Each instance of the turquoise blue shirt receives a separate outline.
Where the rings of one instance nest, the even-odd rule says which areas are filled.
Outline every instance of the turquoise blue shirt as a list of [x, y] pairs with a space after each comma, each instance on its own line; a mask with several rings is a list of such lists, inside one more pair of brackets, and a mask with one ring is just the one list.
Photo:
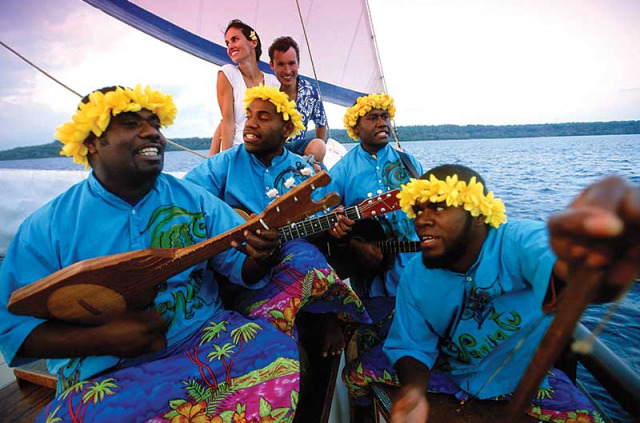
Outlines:
[[[428, 269], [423, 265], [421, 257], [415, 258], [406, 268], [399, 285], [395, 316], [383, 349], [393, 363], [405, 356], [414, 358], [427, 366], [448, 372], [461, 389], [472, 395], [483, 399], [513, 392], [549, 323], [552, 316], [543, 314], [542, 307], [556, 259], [549, 246], [546, 228], [543, 222], [513, 220], [497, 229], [491, 228], [474, 265], [464, 274], [441, 269]], [[502, 364], [518, 342], [526, 336], [526, 341], [485, 389], [481, 388]]]
[[[31, 331], [44, 321], [35, 317], [13, 315], [6, 310], [11, 292], [79, 261], [91, 258], [153, 247], [182, 247], [192, 245], [242, 224], [243, 220], [229, 207], [200, 187], [165, 174], [159, 176], [153, 189], [134, 206], [106, 190], [91, 173], [87, 179], [77, 184], [38, 210], [23, 222], [9, 248], [0, 273], [0, 350], [11, 367], [29, 360], [17, 355], [18, 350]], [[167, 280], [155, 300], [155, 306], [170, 325], [167, 335], [168, 344], [172, 345], [189, 336], [222, 308], [211, 268], [207, 263], [200, 263]], [[83, 380], [119, 363], [120, 358], [109, 356], [75, 359], [48, 360], [50, 372], [69, 378], [75, 372], [75, 379]], [[246, 256], [233, 248], [212, 258], [209, 263], [217, 270], [235, 283], [243, 285], [240, 272]]]
[[[266, 166], [252, 154], [246, 151], [243, 145], [239, 145], [213, 156], [193, 169], [185, 175], [184, 179], [201, 186], [234, 208], [242, 209], [246, 212], [260, 214], [273, 199], [275, 194], [282, 195], [306, 180], [314, 174], [313, 170], [301, 157], [294, 154], [285, 149], [282, 155], [274, 157], [270, 166]], [[320, 198], [324, 189], [318, 188], [311, 197], [315, 199]]]
[[[350, 206], [359, 204], [367, 198], [395, 189], [408, 182], [411, 176], [403, 164], [399, 154], [391, 145], [387, 145], [377, 152], [376, 157], [372, 156], [359, 145], [351, 150], [329, 170], [332, 181], [327, 190], [337, 192], [344, 206]], [[400, 253], [397, 257], [392, 268], [385, 273], [384, 281], [378, 277], [373, 281], [370, 296], [375, 297], [381, 296], [395, 297], [397, 286], [402, 270], [412, 258], [420, 253]], [[408, 218], [404, 212], [399, 210], [382, 216], [389, 224], [393, 232], [392, 237], [400, 241], [418, 241], [412, 220]], [[408, 154], [409, 158], [419, 174], [422, 174], [422, 166], [414, 157]], [[358, 296], [364, 294], [357, 291]]]

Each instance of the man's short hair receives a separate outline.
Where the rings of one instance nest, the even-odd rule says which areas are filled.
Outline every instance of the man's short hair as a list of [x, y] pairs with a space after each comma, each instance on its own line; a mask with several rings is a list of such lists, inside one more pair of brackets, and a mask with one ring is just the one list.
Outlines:
[[268, 50], [269, 57], [271, 62], [273, 62], [274, 54], [276, 50], [284, 53], [288, 51], [292, 46], [296, 53], [296, 57], [298, 62], [300, 62], [300, 58], [299, 47], [295, 40], [289, 36], [283, 36], [275, 39], [271, 45]]

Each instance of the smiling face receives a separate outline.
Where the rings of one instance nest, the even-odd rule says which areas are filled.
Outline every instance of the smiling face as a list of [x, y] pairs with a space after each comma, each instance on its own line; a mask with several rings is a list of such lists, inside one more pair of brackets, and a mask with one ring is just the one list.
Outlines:
[[273, 59], [270, 63], [271, 67], [282, 86], [283, 89], [290, 87], [295, 87], [297, 83], [298, 70], [299, 66], [297, 55], [294, 48], [290, 47], [285, 53], [278, 50], [274, 50], [273, 55]]
[[248, 40], [240, 28], [230, 27], [225, 34], [225, 43], [227, 47], [227, 52], [229, 56], [235, 63], [239, 63], [240, 61], [251, 57], [255, 57], [255, 49], [257, 45], [257, 41]]
[[391, 129], [388, 111], [380, 109], [372, 109], [366, 114], [358, 119], [357, 123], [353, 130], [360, 140], [363, 148], [370, 153], [373, 154], [383, 147], [389, 142]]
[[140, 186], [152, 185], [162, 170], [166, 140], [160, 131], [160, 121], [158, 117], [148, 110], [144, 109], [137, 112], [125, 112], [111, 118], [108, 128], [99, 138], [91, 137], [85, 143], [89, 151], [90, 162], [99, 181], [108, 189], [115, 193], [124, 187], [134, 188]]
[[271, 164], [271, 159], [282, 154], [285, 142], [294, 127], [290, 120], [285, 122], [281, 114], [277, 112], [276, 106], [267, 100], [255, 99], [248, 107], [246, 111], [246, 120], [243, 133], [244, 143], [244, 148], [250, 153], [254, 154], [267, 166]]
[[476, 260], [486, 236], [486, 228], [481, 218], [474, 218], [461, 207], [448, 207], [443, 203], [436, 203], [427, 202], [415, 204], [414, 209], [416, 215], [414, 225], [420, 241], [420, 245], [424, 265], [429, 268], [443, 268], [458, 272], [465, 272]]

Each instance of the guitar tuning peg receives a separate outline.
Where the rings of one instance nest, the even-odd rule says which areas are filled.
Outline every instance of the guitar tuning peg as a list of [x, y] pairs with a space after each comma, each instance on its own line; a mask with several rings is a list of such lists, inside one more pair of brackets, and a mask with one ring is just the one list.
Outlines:
[[384, 192], [380, 189], [379, 189], [376, 191], [378, 195], [382, 194]]
[[374, 195], [370, 192], [368, 194], [367, 192], [367, 197], [370, 198]]

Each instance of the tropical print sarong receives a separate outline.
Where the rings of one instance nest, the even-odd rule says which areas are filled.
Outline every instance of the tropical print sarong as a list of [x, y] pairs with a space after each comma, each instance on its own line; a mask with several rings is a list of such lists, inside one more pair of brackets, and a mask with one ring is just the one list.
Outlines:
[[40, 415], [37, 421], [51, 423], [112, 422], [121, 421], [134, 422], [175, 423], [288, 422], [293, 419], [299, 393], [299, 362], [298, 349], [294, 341], [274, 328], [263, 319], [250, 320], [234, 312], [224, 311], [188, 339], [159, 353], [125, 361], [114, 370], [93, 379], [77, 383], [59, 395]]
[[347, 351], [346, 363], [342, 376], [352, 401], [355, 405], [364, 406], [370, 405], [372, 401], [368, 387], [370, 383], [382, 383], [398, 387], [399, 383], [391, 363], [382, 348], [390, 328], [395, 308], [395, 298], [381, 297], [376, 297], [362, 300], [374, 324], [356, 326], [351, 343], [356, 347], [350, 347]]
[[264, 287], [258, 290], [244, 290], [235, 297], [232, 308], [248, 316], [265, 318], [283, 332], [291, 336], [296, 336], [294, 326], [296, 315], [300, 309], [310, 313], [325, 314], [336, 313], [341, 320], [349, 322], [371, 322], [360, 299], [346, 282], [342, 281], [328, 264], [323, 254], [314, 246], [305, 240], [300, 239], [283, 244], [281, 252], [282, 260], [272, 271], [271, 281]]

